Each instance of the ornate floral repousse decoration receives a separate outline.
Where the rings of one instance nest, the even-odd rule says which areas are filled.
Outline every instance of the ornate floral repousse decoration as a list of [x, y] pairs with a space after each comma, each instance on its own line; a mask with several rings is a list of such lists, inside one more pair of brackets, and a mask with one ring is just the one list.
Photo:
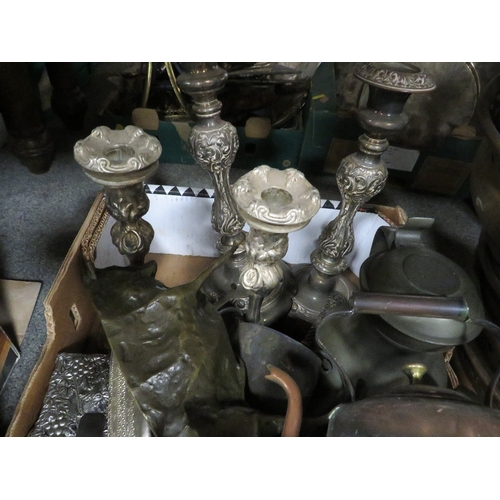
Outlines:
[[357, 210], [383, 189], [388, 174], [382, 156], [389, 146], [388, 137], [404, 128], [408, 122], [408, 117], [403, 111], [405, 104], [412, 94], [432, 91], [435, 87], [434, 82], [417, 66], [412, 63], [395, 63], [360, 63], [354, 68], [353, 73], [357, 78], [367, 84], [369, 88], [366, 106], [357, 110], [357, 120], [366, 132], [358, 138], [358, 151], [344, 158], [339, 165], [336, 177], [342, 200], [338, 217], [325, 226], [319, 238], [318, 247], [311, 253], [311, 266], [301, 268], [295, 274], [299, 290], [294, 299], [294, 308], [292, 315], [310, 322], [319, 315], [330, 293], [342, 292], [347, 299], [355, 288], [343, 272], [348, 266], [345, 256], [351, 252], [354, 246], [353, 222]]
[[111, 228], [112, 243], [119, 249], [121, 254], [129, 255], [133, 260], [135, 256], [144, 256], [148, 253], [154, 233], [150, 224], [141, 218], [149, 211], [149, 199], [141, 185], [136, 184], [125, 188], [108, 190], [108, 195], [107, 206], [110, 213], [117, 221]]
[[217, 98], [217, 92], [223, 88], [227, 79], [227, 72], [215, 63], [193, 62], [195, 63], [181, 63], [182, 71], [177, 80], [179, 87], [193, 99], [192, 112], [196, 117], [197, 122], [193, 127], [188, 138], [188, 144], [189, 150], [195, 161], [210, 174], [214, 185], [214, 202], [212, 206], [212, 228], [222, 236], [216, 246], [222, 254], [234, 245], [242, 242], [244, 238], [243, 228], [244, 223], [239, 215], [230, 191], [229, 170], [235, 158], [239, 145], [237, 130], [232, 124], [221, 119], [220, 115], [222, 104]]
[[[356, 212], [363, 204], [381, 191], [385, 184], [387, 177], [387, 167], [381, 162], [376, 166], [364, 166], [356, 157], [360, 155], [354, 154], [343, 159], [337, 171], [336, 179], [342, 198], [339, 216], [329, 223], [319, 237], [319, 248], [329, 259], [340, 259], [352, 251], [354, 244], [354, 237], [352, 221]], [[344, 258], [339, 264], [338, 273], [344, 270], [348, 267]]]
[[[250, 294], [248, 319], [253, 322], [259, 322], [261, 305], [265, 297], [278, 290], [283, 280], [283, 269], [280, 262], [286, 254], [288, 247], [288, 233], [304, 228], [320, 208], [320, 198], [318, 190], [311, 185], [300, 171], [293, 169], [287, 169], [283, 171], [262, 164], [243, 176], [233, 186], [233, 195], [240, 213], [250, 226], [250, 232], [245, 242], [246, 260], [242, 268], [240, 279], [241, 284]], [[290, 297], [290, 308], [292, 302]]]
[[112, 130], [104, 125], [94, 129], [88, 137], [77, 142], [74, 147], [74, 155], [77, 162], [86, 170], [99, 173], [124, 173], [143, 170], [158, 160], [161, 154], [161, 146], [158, 139], [145, 133], [142, 129], [130, 125], [121, 130]]
[[237, 181], [233, 187], [233, 194], [243, 215], [252, 219], [255, 226], [274, 231], [286, 233], [293, 231], [295, 226], [300, 228], [316, 214], [320, 206], [320, 198], [319, 191], [308, 183], [303, 173], [295, 169], [278, 170], [265, 165], [257, 167]]
[[[108, 382], [109, 378], [109, 355], [99, 354], [61, 353], [56, 357], [54, 369], [51, 376], [40, 414], [29, 434], [30, 437], [68, 437], [76, 435], [80, 419], [86, 413], [107, 413], [109, 398]], [[103, 434], [107, 434], [106, 428]]]
[[408, 119], [403, 111], [404, 105], [411, 94], [432, 91], [436, 84], [418, 66], [408, 63], [361, 63], [354, 70], [355, 76], [369, 85], [371, 99], [368, 100], [368, 107], [358, 110], [358, 119], [367, 132], [358, 138], [359, 151], [343, 159], [337, 171], [337, 182], [342, 198], [340, 212], [336, 219], [326, 226], [319, 238], [319, 246], [311, 257], [312, 265], [320, 272], [330, 275], [337, 275], [348, 267], [344, 256], [352, 251], [354, 244], [353, 221], [355, 213], [360, 207], [383, 189], [388, 173], [381, 156], [389, 147], [387, 136], [405, 127]]
[[435, 89], [435, 84], [428, 75], [415, 65], [407, 63], [394, 63], [387, 65], [387, 63], [364, 63], [356, 67], [355, 72], [356, 77], [367, 83], [391, 90], [407, 91], [413, 93], [429, 91]]
[[181, 90], [191, 97], [190, 114], [195, 123], [188, 137], [187, 143], [190, 153], [197, 164], [209, 173], [214, 189], [214, 199], [211, 212], [211, 226], [219, 236], [216, 245], [218, 251], [222, 254], [237, 246], [232, 258], [212, 274], [203, 286], [203, 293], [214, 303], [231, 293], [238, 285], [242, 262], [244, 258], [244, 242], [246, 235], [243, 229], [245, 223], [239, 213], [232, 197], [230, 183], [230, 169], [236, 157], [239, 145], [238, 133], [235, 127], [221, 118], [222, 103], [217, 98], [217, 93], [223, 89], [228, 79], [227, 71], [213, 62], [184, 62], [180, 64], [182, 70], [176, 80]]
[[212, 210], [212, 226], [219, 234], [234, 236], [241, 232], [243, 225], [242, 219], [239, 215], [234, 201], [231, 196], [229, 178], [229, 170], [234, 160], [239, 144], [236, 128], [228, 122], [221, 121], [218, 127], [207, 127], [198, 124], [193, 127], [188, 139], [189, 148], [190, 152], [197, 163], [211, 174], [214, 182], [215, 195]]
[[235, 158], [237, 150], [239, 146], [239, 141], [236, 129], [231, 123], [222, 121], [219, 127], [209, 128], [197, 125], [194, 126], [188, 139], [190, 152], [197, 163], [208, 171], [215, 171], [230, 168]]
[[104, 126], [95, 128], [88, 137], [76, 143], [74, 149], [75, 160], [83, 167], [84, 171], [91, 179], [105, 188], [106, 206], [110, 215], [117, 220], [111, 230], [112, 241], [121, 253], [126, 255], [132, 264], [141, 264], [149, 250], [154, 234], [152, 226], [142, 219], [149, 209], [149, 201], [144, 188], [144, 182], [158, 167], [158, 161], [162, 151], [160, 143], [158, 139], [145, 133], [142, 129], [130, 125], [121, 130], [113, 130]]
[[280, 259], [284, 257], [288, 249], [288, 240], [287, 235], [281, 234], [275, 234], [253, 228], [251, 228], [246, 246], [247, 260], [243, 266], [240, 280], [245, 289], [257, 293], [265, 293], [266, 295], [274, 289], [283, 277], [283, 272], [279, 264]]

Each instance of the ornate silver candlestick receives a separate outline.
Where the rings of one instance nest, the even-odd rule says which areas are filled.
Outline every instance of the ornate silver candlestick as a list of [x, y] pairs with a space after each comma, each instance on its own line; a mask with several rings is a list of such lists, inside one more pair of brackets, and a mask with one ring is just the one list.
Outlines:
[[[307, 225], [320, 208], [320, 196], [318, 191], [307, 181], [302, 173], [294, 169], [278, 170], [265, 165], [254, 169], [240, 178], [233, 186], [233, 193], [239, 212], [251, 228], [245, 242], [246, 258], [242, 267], [240, 279], [241, 285], [247, 292], [250, 299], [247, 311], [247, 320], [256, 323], [270, 323], [287, 313], [292, 305], [292, 297], [296, 290], [295, 284], [290, 275], [290, 270], [282, 260], [288, 249], [288, 233], [301, 229]], [[264, 299], [266, 299], [266, 311], [262, 308]]]
[[211, 301], [215, 302], [223, 297], [238, 284], [242, 264], [244, 260], [244, 250], [242, 244], [245, 238], [243, 230], [244, 222], [239, 214], [231, 194], [229, 178], [229, 171], [235, 157], [239, 144], [236, 128], [231, 124], [221, 119], [220, 115], [222, 104], [217, 98], [217, 94], [224, 86], [227, 80], [227, 72], [214, 63], [193, 62], [195, 63], [180, 63], [183, 71], [179, 76], [177, 82], [182, 91], [190, 95], [193, 100], [192, 110], [198, 121], [192, 129], [188, 138], [189, 149], [196, 162], [210, 174], [214, 187], [214, 202], [212, 208], [212, 228], [221, 235], [217, 245], [219, 252], [224, 253], [235, 245], [241, 245], [229, 260], [215, 272], [203, 286], [203, 290]]
[[244, 235], [242, 229], [245, 223], [239, 215], [230, 191], [229, 170], [234, 160], [239, 144], [236, 128], [231, 124], [221, 119], [220, 114], [222, 104], [216, 97], [217, 92], [223, 88], [227, 79], [227, 72], [213, 63], [181, 63], [182, 68], [185, 72], [180, 74], [177, 80], [180, 88], [192, 97], [194, 102], [192, 109], [198, 121], [191, 131], [188, 140], [190, 152], [197, 163], [211, 175], [215, 190], [214, 203], [212, 209], [212, 226], [221, 236], [217, 247], [222, 254], [235, 244], [243, 243]]
[[403, 111], [404, 105], [411, 94], [431, 91], [436, 87], [429, 77], [413, 64], [401, 63], [364, 63], [357, 66], [354, 71], [355, 76], [369, 85], [368, 107], [358, 110], [358, 119], [366, 132], [358, 138], [359, 151], [344, 158], [337, 171], [336, 177], [342, 200], [338, 216], [324, 228], [319, 238], [319, 246], [311, 255], [311, 265], [300, 269], [296, 275], [299, 291], [295, 297], [291, 315], [313, 323], [317, 318], [331, 293], [336, 291], [348, 299], [354, 287], [349, 280], [341, 274], [348, 266], [344, 257], [352, 251], [354, 245], [353, 220], [358, 209], [371, 198], [380, 192], [384, 187], [388, 173], [381, 156], [389, 147], [387, 136], [404, 128], [408, 120]]
[[155, 234], [152, 226], [141, 218], [149, 210], [149, 200], [144, 188], [144, 181], [157, 170], [162, 149], [159, 140], [147, 134], [139, 127], [129, 126], [122, 130], [112, 130], [104, 125], [93, 130], [88, 137], [76, 143], [74, 147], [75, 160], [82, 166], [86, 175], [105, 188], [107, 210], [116, 221], [111, 230], [112, 241], [121, 254], [125, 254], [133, 265], [142, 264]]

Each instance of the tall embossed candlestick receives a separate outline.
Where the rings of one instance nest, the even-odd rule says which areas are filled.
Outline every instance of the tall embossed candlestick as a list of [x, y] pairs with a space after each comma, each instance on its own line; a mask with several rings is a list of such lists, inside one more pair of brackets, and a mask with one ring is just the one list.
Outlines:
[[229, 175], [230, 168], [235, 158], [239, 143], [236, 129], [232, 124], [221, 119], [220, 115], [222, 104], [217, 98], [217, 94], [224, 86], [227, 80], [227, 72], [215, 63], [195, 62], [191, 63], [181, 63], [182, 73], [176, 78], [180, 89], [191, 97], [193, 101], [192, 110], [197, 120], [188, 137], [189, 150], [196, 162], [210, 174], [214, 187], [214, 200], [211, 219], [213, 229], [221, 235], [216, 245], [221, 254], [236, 245], [240, 245], [231, 258], [213, 274], [203, 287], [204, 291], [214, 302], [222, 297], [238, 283], [244, 252], [242, 244], [245, 238], [243, 230], [244, 221], [239, 214], [231, 194]]
[[294, 304], [290, 316], [300, 318], [310, 323], [314, 323], [325, 305], [330, 294], [336, 292], [347, 299], [352, 292], [353, 286], [348, 279], [341, 274], [348, 266], [345, 256], [352, 251], [354, 244], [353, 221], [355, 214], [360, 207], [383, 189], [388, 173], [382, 155], [389, 147], [388, 136], [401, 130], [407, 125], [408, 117], [402, 112], [406, 102], [412, 94], [432, 91], [435, 87], [433, 81], [417, 65], [406, 63], [363, 63], [355, 67], [354, 75], [370, 86], [367, 106], [357, 111], [358, 120], [366, 132], [358, 138], [359, 151], [344, 158], [339, 165], [336, 175], [337, 182], [341, 195], [340, 211], [337, 217], [324, 228], [319, 238], [318, 248], [311, 253], [311, 266], [302, 267], [296, 274], [299, 290], [294, 299]]
[[158, 139], [145, 133], [142, 129], [130, 125], [121, 130], [113, 130], [104, 126], [95, 128], [88, 137], [77, 142], [74, 147], [74, 158], [83, 168], [85, 174], [98, 184], [104, 186], [107, 210], [116, 221], [111, 230], [112, 241], [121, 254], [125, 254], [133, 265], [142, 264], [151, 244], [154, 234], [152, 226], [141, 218], [149, 211], [149, 201], [144, 186], [144, 181], [154, 173], [158, 167], [158, 162], [162, 149]]
[[[295, 286], [287, 286], [286, 277], [287, 269], [282, 260], [288, 249], [288, 233], [304, 228], [320, 208], [320, 196], [318, 190], [311, 185], [300, 171], [293, 169], [280, 170], [264, 165], [254, 169], [237, 180], [232, 187], [234, 198], [240, 213], [250, 227], [250, 232], [245, 241], [246, 258], [242, 267], [240, 279], [241, 285], [247, 292], [250, 298], [247, 313], [247, 320], [254, 323], [269, 323], [288, 313], [292, 305], [292, 297], [296, 290]], [[265, 298], [267, 302], [268, 310], [264, 316], [260, 313]]]

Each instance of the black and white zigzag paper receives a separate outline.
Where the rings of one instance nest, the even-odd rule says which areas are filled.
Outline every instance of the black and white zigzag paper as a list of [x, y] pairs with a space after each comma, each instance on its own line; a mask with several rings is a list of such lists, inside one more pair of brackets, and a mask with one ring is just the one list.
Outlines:
[[[150, 202], [149, 212], [143, 217], [154, 227], [155, 235], [150, 249], [151, 253], [162, 254], [193, 255], [215, 257], [219, 255], [215, 245], [219, 237], [211, 225], [214, 190], [210, 189], [149, 184], [145, 186]], [[299, 231], [290, 233], [288, 251], [284, 260], [291, 264], [309, 263], [310, 255], [317, 246], [319, 236], [324, 227], [337, 216], [340, 202], [332, 200], [322, 200], [320, 210], [308, 225]], [[353, 227], [355, 235], [355, 248], [347, 258], [352, 271], [356, 273], [364, 260], [368, 257], [375, 232], [381, 225], [388, 225], [369, 207], [363, 207], [355, 216]], [[99, 242], [97, 252], [96, 267], [105, 267], [109, 265], [127, 265], [126, 259], [114, 249], [109, 232], [114, 220], [110, 219]], [[248, 231], [249, 227], [245, 226], [244, 230]]]

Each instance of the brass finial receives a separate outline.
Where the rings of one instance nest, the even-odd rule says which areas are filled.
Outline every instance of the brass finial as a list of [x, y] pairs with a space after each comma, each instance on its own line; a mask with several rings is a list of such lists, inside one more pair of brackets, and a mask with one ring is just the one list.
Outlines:
[[425, 365], [418, 363], [411, 363], [404, 366], [402, 370], [408, 377], [411, 385], [420, 384], [424, 375], [427, 371], [427, 367]]

